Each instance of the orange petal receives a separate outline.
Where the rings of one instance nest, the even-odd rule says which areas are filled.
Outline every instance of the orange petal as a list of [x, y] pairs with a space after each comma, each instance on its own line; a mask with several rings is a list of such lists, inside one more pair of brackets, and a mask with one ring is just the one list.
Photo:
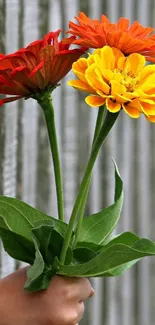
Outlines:
[[135, 97], [133, 93], [125, 92], [127, 93], [125, 93], [122, 95], [118, 94], [118, 93], [114, 96], [117, 101], [118, 102], [122, 104], [123, 103], [127, 102], [131, 102]]
[[123, 31], [128, 31], [129, 25], [129, 19], [123, 18], [121, 17], [118, 21], [116, 25], [117, 25], [117, 28]]
[[147, 120], [153, 123], [155, 123], [155, 116], [148, 116], [150, 117], [146, 116]]
[[126, 105], [124, 104], [122, 104], [122, 106], [124, 110], [130, 117], [135, 118], [139, 118], [140, 114], [141, 105], [140, 104], [138, 100], [139, 99], [136, 99], [134, 100], [130, 103]]
[[105, 101], [105, 99], [101, 97], [97, 96], [90, 96], [92, 95], [88, 96], [85, 98], [86, 103], [90, 106], [95, 107], [96, 107], [104, 105]]
[[117, 102], [113, 102], [111, 99], [107, 98], [106, 101], [106, 105], [108, 110], [113, 113], [120, 111], [121, 107], [121, 104]]
[[139, 100], [141, 104], [143, 113], [148, 116], [151, 115], [155, 115], [155, 102], [151, 100], [143, 100], [139, 99]]

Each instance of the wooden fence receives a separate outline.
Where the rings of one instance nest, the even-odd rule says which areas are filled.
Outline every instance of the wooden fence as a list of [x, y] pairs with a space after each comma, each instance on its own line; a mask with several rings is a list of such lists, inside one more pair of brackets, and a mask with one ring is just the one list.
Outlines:
[[[128, 118], [125, 114], [121, 114], [99, 157], [94, 171], [87, 213], [95, 212], [111, 203], [113, 199], [113, 191], [114, 183], [112, 157], [116, 160], [121, 174], [124, 180], [125, 192], [125, 199], [123, 211], [117, 230], [119, 232], [130, 230], [136, 232], [141, 235], [155, 240], [155, 218], [154, 214], [155, 204], [155, 126], [142, 118], [135, 120]], [[46, 131], [42, 114], [34, 100], [28, 100], [11, 103], [0, 109], [0, 192], [5, 195], [15, 196], [52, 215], [56, 216], [56, 202], [52, 166]], [[8, 53], [16, 50], [43, 36], [46, 32], [60, 28], [67, 29], [68, 21], [76, 15], [79, 9], [88, 14], [93, 18], [99, 18], [101, 13], [106, 14], [114, 22], [121, 16], [128, 17], [132, 21], [136, 19], [145, 25], [155, 26], [155, 0], [40, 0], [0, 0], [0, 51]], [[155, 258], [146, 258], [121, 277], [103, 280], [98, 278], [92, 280], [96, 289], [96, 297], [88, 304], [86, 313], [81, 325], [155, 325], [155, 274]], [[60, 148], [62, 153], [61, 157], [64, 176], [65, 202], [66, 219], [70, 214], [77, 189], [87, 160], [96, 114], [96, 110], [87, 107], [81, 94], [66, 86], [66, 80], [70, 78], [70, 73], [60, 87], [53, 93]], [[1, 246], [0, 255], [0, 276], [4, 276], [20, 266], [7, 256]]]

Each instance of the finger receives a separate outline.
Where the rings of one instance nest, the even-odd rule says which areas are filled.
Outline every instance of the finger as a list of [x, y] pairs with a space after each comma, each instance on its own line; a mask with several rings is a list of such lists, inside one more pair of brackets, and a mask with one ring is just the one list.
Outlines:
[[91, 286], [91, 292], [89, 298], [93, 297], [95, 295], [95, 291]]
[[85, 307], [83, 301], [82, 301], [78, 303], [77, 312], [78, 316], [77, 319], [78, 324], [79, 323], [83, 317], [85, 309]]
[[79, 302], [82, 301], [83, 301], [94, 295], [94, 291], [89, 280], [85, 278], [81, 278], [78, 284], [78, 290]]

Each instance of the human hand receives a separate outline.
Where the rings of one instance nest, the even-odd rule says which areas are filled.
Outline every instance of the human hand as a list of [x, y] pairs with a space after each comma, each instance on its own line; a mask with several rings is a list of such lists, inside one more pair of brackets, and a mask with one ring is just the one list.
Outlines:
[[43, 290], [38, 292], [32, 292], [32, 293], [24, 291], [24, 284], [26, 280], [26, 267], [13, 273], [0, 281], [0, 325], [73, 325], [78, 324], [82, 317], [84, 312], [84, 301], [95, 294], [88, 279], [84, 278], [71, 278], [59, 276], [54, 276], [51, 281], [51, 283], [47, 290]]

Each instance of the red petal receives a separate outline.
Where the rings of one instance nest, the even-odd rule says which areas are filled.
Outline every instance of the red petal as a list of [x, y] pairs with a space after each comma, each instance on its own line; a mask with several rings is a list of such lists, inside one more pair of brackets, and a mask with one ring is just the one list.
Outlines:
[[0, 100], [0, 106], [1, 106], [5, 103], [12, 102], [22, 98], [24, 96], [19, 96], [15, 97], [11, 97], [5, 98]]
[[41, 70], [41, 69], [44, 65], [44, 61], [41, 61], [31, 72], [29, 75], [30, 78], [36, 75], [39, 70]]

